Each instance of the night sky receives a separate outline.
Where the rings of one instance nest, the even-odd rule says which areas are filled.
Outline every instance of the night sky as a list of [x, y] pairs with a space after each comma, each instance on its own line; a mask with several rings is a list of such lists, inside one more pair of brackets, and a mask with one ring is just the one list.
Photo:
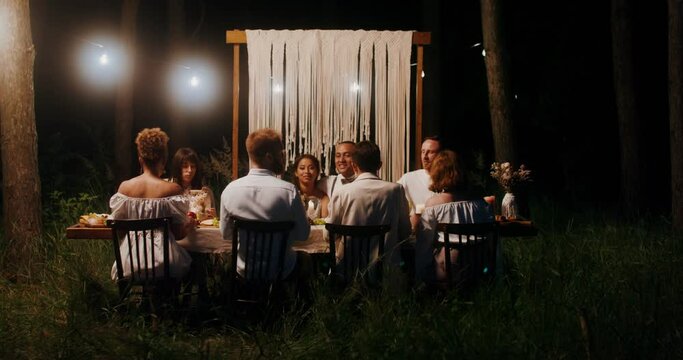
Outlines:
[[[581, 0], [569, 2], [506, 2], [504, 26], [510, 64], [511, 86], [516, 96], [512, 114], [517, 123], [520, 159], [534, 171], [536, 193], [560, 200], [610, 202], [618, 200], [618, 139], [611, 64], [610, 2]], [[222, 145], [221, 135], [230, 140], [232, 104], [231, 95], [232, 48], [225, 44], [226, 29], [316, 29], [418, 30], [432, 32], [432, 45], [425, 47], [425, 69], [424, 134], [438, 133], [471, 164], [479, 153], [490, 164], [493, 152], [488, 111], [485, 68], [480, 46], [473, 46], [482, 42], [479, 2], [474, 0], [448, 1], [287, 1], [187, 1], [186, 10], [190, 50], [219, 65], [219, 100], [210, 108], [189, 115], [191, 145], [201, 153]], [[33, 38], [38, 52], [35, 65], [36, 113], [44, 187], [59, 186], [56, 176], [60, 165], [78, 173], [82, 157], [97, 163], [111, 161], [115, 90], [88, 87], [79, 76], [74, 53], [95, 33], [118, 34], [121, 2], [82, 0], [31, 0]], [[642, 123], [643, 173], [649, 208], [665, 211], [669, 192], [668, 116], [667, 107], [666, 1], [659, 0], [637, 5], [633, 31], [638, 105]], [[170, 65], [165, 1], [141, 1], [139, 10], [135, 86], [135, 129], [152, 126], [167, 127], [168, 109], [165, 70]], [[247, 73], [242, 74], [241, 96], [247, 100]], [[247, 109], [245, 102], [240, 108], [245, 129]], [[242, 52], [241, 68], [246, 71], [246, 49]]]

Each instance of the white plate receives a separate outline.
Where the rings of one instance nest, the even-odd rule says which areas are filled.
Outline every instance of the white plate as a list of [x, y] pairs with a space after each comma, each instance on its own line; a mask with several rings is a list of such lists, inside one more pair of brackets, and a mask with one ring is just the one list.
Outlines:
[[200, 225], [209, 226], [213, 226], [213, 219], [207, 219], [202, 221], [201, 220]]

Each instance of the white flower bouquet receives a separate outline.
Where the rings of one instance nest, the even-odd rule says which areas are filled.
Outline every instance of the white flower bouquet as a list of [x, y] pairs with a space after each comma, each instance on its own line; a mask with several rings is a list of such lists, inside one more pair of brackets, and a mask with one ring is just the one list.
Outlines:
[[493, 177], [507, 193], [510, 193], [516, 185], [526, 181], [532, 181], [531, 176], [531, 170], [526, 169], [525, 165], [521, 165], [518, 170], [514, 170], [509, 162], [497, 163], [499, 162], [494, 162], [491, 166], [491, 177]]

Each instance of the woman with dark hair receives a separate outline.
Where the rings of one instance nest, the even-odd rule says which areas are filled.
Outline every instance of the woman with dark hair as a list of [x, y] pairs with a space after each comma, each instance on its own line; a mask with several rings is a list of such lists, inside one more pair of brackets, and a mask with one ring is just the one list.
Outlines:
[[[481, 197], [474, 197], [469, 195], [464, 184], [463, 173], [458, 155], [450, 150], [443, 150], [437, 154], [432, 163], [429, 172], [432, 182], [430, 189], [436, 194], [427, 200], [420, 221], [420, 228], [417, 233], [416, 252], [416, 276], [427, 282], [438, 282], [446, 279], [445, 264], [445, 254], [443, 250], [435, 251], [433, 244], [435, 240], [443, 241], [442, 234], [436, 232], [437, 223], [478, 223], [494, 221], [492, 209], [488, 203]], [[457, 251], [453, 250], [450, 255], [452, 265], [457, 261]]]
[[310, 220], [312, 221], [319, 218], [326, 218], [328, 214], [329, 197], [321, 190], [316, 186], [320, 172], [320, 165], [319, 160], [312, 155], [308, 154], [302, 154], [294, 161], [294, 173], [293, 182], [299, 190], [305, 209]]
[[[169, 139], [165, 132], [158, 128], [140, 130], [135, 140], [139, 163], [143, 170], [142, 174], [121, 183], [117, 193], [110, 198], [111, 215], [112, 219], [127, 219], [131, 220], [172, 217], [169, 251], [169, 261], [171, 276], [178, 279], [183, 277], [187, 272], [190, 266], [191, 258], [187, 252], [177, 244], [176, 240], [183, 238], [195, 228], [196, 224], [194, 220], [188, 217], [189, 201], [183, 194], [183, 189], [177, 184], [168, 182], [161, 179], [167, 160], [168, 153], [167, 146]], [[120, 248], [122, 259], [128, 259], [130, 250], [124, 242]], [[162, 259], [158, 258], [150, 262], [149, 266], [154, 268], [161, 269], [163, 264]], [[130, 263], [124, 263], [124, 277], [130, 277], [131, 267]], [[162, 236], [154, 239], [154, 246], [160, 248], [163, 240]], [[116, 264], [114, 264], [111, 271], [112, 278], [116, 280]], [[132, 252], [139, 251], [133, 248]], [[144, 254], [151, 253], [145, 250]]]
[[184, 193], [191, 197], [190, 207], [190, 211], [196, 214], [198, 220], [215, 217], [214, 197], [213, 193], [209, 187], [203, 185], [203, 175], [199, 158], [195, 151], [190, 148], [181, 148], [176, 151], [172, 161], [172, 181], [182, 186]]

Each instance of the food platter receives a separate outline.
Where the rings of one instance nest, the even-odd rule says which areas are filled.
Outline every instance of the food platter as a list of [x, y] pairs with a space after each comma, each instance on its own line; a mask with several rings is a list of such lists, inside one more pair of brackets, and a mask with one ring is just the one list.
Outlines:
[[85, 215], [81, 215], [79, 219], [79, 225], [86, 227], [93, 227], [98, 228], [106, 227], [106, 221], [110, 214], [104, 214], [90, 213]]

